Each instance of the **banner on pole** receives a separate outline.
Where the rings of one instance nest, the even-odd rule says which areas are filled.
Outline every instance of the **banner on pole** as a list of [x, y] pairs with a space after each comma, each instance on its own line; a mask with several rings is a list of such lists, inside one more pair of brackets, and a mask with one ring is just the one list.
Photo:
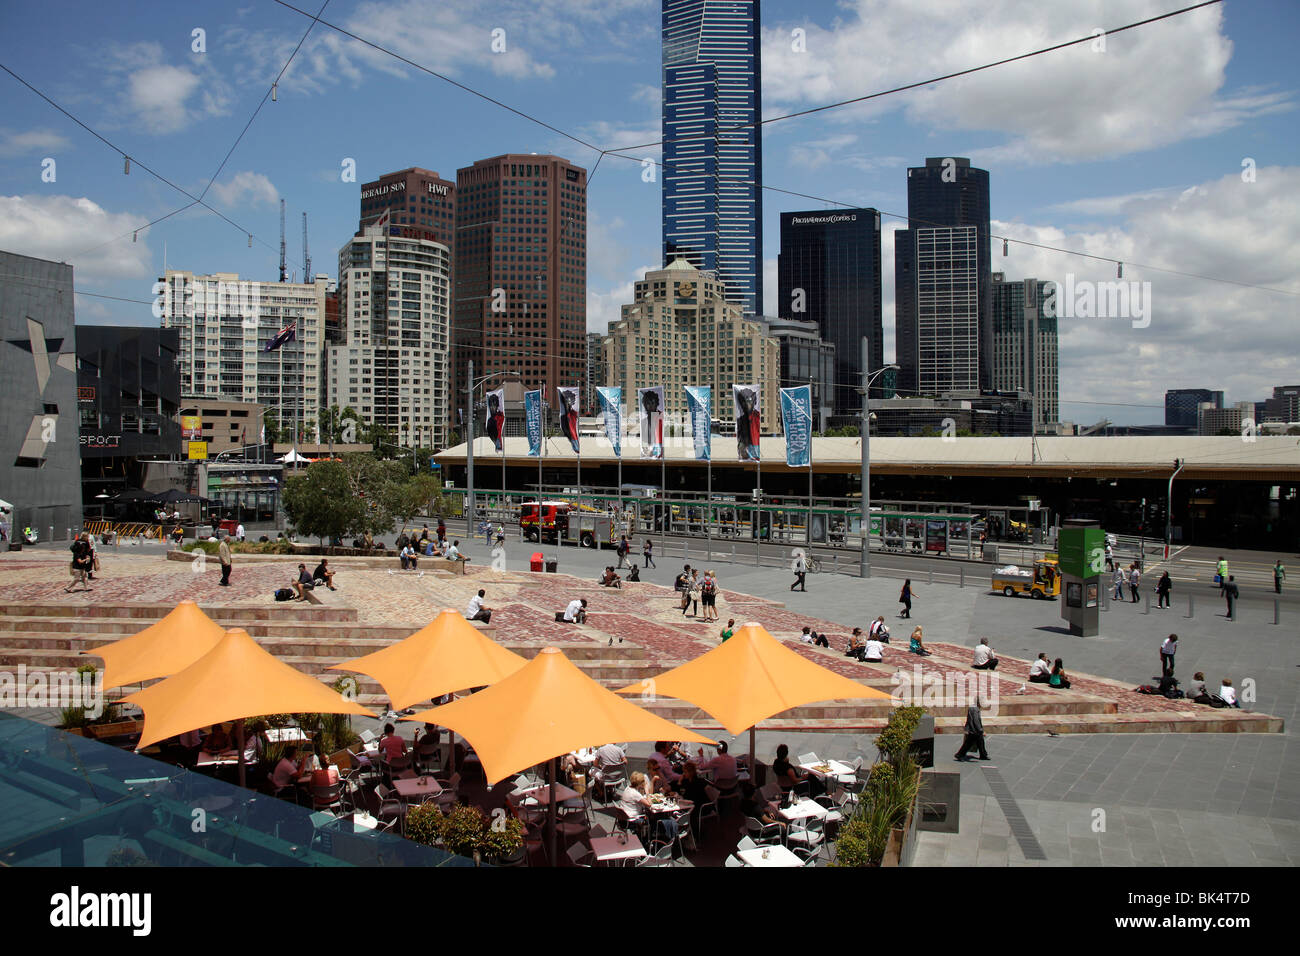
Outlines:
[[486, 406], [485, 433], [492, 439], [496, 452], [501, 452], [503, 448], [505, 421], [504, 404], [504, 387], [486, 393]]
[[578, 387], [563, 387], [557, 386], [556, 391], [558, 399], [560, 412], [560, 431], [570, 442], [575, 454], [580, 454], [578, 398], [579, 392]]
[[757, 384], [741, 385], [733, 384], [733, 396], [739, 461], [760, 461], [761, 417], [760, 413], [761, 385]]
[[664, 398], [664, 386], [638, 389], [638, 403], [640, 426], [641, 457], [664, 459], [664, 425], [663, 420]]
[[528, 455], [536, 457], [541, 455], [542, 433], [542, 391], [538, 389], [525, 392], [524, 400], [525, 408], [526, 432], [529, 445]]
[[711, 461], [711, 386], [685, 386], [690, 415], [695, 456], [696, 460]]
[[781, 409], [786, 442], [786, 458], [788, 467], [810, 467], [810, 448], [812, 429], [812, 398], [810, 385], [780, 389]]
[[622, 413], [622, 386], [613, 387], [598, 387], [597, 391], [605, 422], [605, 435], [611, 443], [615, 456], [621, 459], [621, 439], [623, 430]]

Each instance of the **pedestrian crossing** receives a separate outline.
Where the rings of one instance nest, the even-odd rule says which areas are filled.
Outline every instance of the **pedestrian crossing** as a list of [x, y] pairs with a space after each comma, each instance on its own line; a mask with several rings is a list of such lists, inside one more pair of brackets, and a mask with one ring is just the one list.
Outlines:
[[[1191, 584], [1199, 583], [1213, 586], [1218, 561], [1210, 559], [1184, 558], [1175, 556], [1168, 562], [1159, 562], [1149, 565], [1146, 574], [1147, 578], [1154, 572], [1157, 580], [1161, 571], [1168, 570], [1172, 581]], [[1254, 562], [1229, 562], [1228, 570], [1240, 587], [1265, 587], [1272, 590], [1274, 584], [1272, 565]], [[1283, 588], [1287, 585], [1284, 579]]]

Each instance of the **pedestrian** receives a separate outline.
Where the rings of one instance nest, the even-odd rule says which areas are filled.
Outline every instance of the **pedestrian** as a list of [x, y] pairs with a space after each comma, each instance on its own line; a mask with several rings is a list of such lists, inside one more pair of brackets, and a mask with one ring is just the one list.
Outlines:
[[901, 618], [910, 619], [910, 614], [912, 603], [912, 592], [910, 583], [910, 579], [905, 579], [898, 601], [903, 605], [904, 609], [900, 616]]
[[1219, 583], [1221, 596], [1225, 594], [1229, 577], [1228, 572], [1228, 561], [1221, 555], [1218, 559], [1216, 567], [1216, 582]]
[[1131, 596], [1131, 603], [1137, 603], [1139, 599], [1139, 587], [1141, 579], [1141, 570], [1137, 562], [1134, 562], [1130, 569], [1129, 578], [1129, 584]]
[[701, 587], [698, 577], [698, 570], [692, 569], [684, 596], [683, 607], [683, 616], [686, 615], [688, 607], [691, 608], [691, 617], [699, 618], [699, 599], [701, 591]]
[[689, 593], [691, 584], [691, 569], [688, 564], [683, 566], [683, 570], [675, 579], [674, 588], [681, 596], [681, 602], [680, 609], [684, 616], [689, 605], [690, 597]]
[[1124, 597], [1123, 589], [1127, 581], [1127, 575], [1123, 566], [1116, 566], [1113, 576], [1114, 596], [1114, 600], [1118, 601], [1122, 601]]
[[626, 565], [627, 556], [629, 552], [629, 545], [625, 534], [620, 539], [616, 547], [616, 551], [618, 558], [618, 562], [616, 569], [624, 568]]
[[720, 643], [724, 643], [734, 635], [735, 625], [734, 619], [729, 619], [726, 626], [720, 631]]
[[718, 621], [718, 614], [716, 608], [716, 600], [718, 588], [713, 569], [708, 569], [700, 586], [700, 592], [704, 610], [704, 621]]
[[1239, 589], [1235, 582], [1235, 576], [1229, 575], [1227, 578], [1224, 591], [1227, 607], [1227, 618], [1230, 620], [1235, 620], [1235, 605], [1239, 595]]
[[91, 568], [90, 547], [84, 536], [78, 535], [73, 541], [70, 547], [72, 557], [70, 567], [70, 572], [73, 580], [64, 590], [69, 593], [79, 584], [86, 588], [87, 584], [87, 575]]
[[1157, 584], [1158, 608], [1165, 609], [1170, 607], [1170, 595], [1172, 586], [1172, 582], [1168, 571], [1164, 571]]
[[1282, 582], [1286, 576], [1285, 568], [1279, 558], [1273, 568], [1273, 573], [1275, 593], [1281, 593]]
[[445, 546], [446, 532], [446, 527], [443, 519], [439, 517], [436, 529], [436, 534], [440, 548]]
[[237, 526], [235, 534], [237, 541], [242, 542], [246, 541], [246, 531], [241, 521]]
[[801, 550], [796, 552], [796, 556], [793, 565], [793, 570], [796, 577], [795, 582], [791, 584], [790, 588], [791, 592], [797, 588], [802, 592], [806, 592], [806, 586], [805, 581], [806, 577], [807, 565], [804, 554]]
[[643, 567], [648, 568], [655, 567], [653, 556], [653, 547], [651, 539], [646, 538], [644, 542], [643, 551]]
[[223, 533], [218, 550], [219, 559], [221, 567], [221, 575], [220, 586], [230, 586], [229, 580], [232, 568], [231, 550], [229, 543], [229, 533]]
[[1175, 668], [1175, 656], [1177, 648], [1178, 636], [1171, 633], [1160, 646], [1160, 659], [1162, 670], [1161, 677], [1173, 677]]
[[1106, 567], [1108, 571], [1112, 571], [1114, 568], [1114, 564], [1113, 553], [1111, 545], [1107, 542], [1104, 551]]
[[968, 707], [964, 729], [964, 739], [961, 747], [954, 757], [958, 762], [966, 760], [967, 751], [978, 748], [980, 760], [990, 760], [985, 745], [985, 735], [980, 712], [981, 702], [977, 696], [976, 702]]

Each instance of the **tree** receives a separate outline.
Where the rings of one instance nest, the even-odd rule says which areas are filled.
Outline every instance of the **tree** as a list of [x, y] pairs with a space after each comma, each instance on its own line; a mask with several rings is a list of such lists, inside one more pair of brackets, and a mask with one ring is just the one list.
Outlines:
[[336, 404], [321, 410], [320, 440], [325, 444], [335, 443], [345, 445], [360, 441], [365, 425], [357, 411], [350, 404], [341, 410]]
[[386, 489], [388, 499], [387, 506], [392, 515], [402, 522], [403, 530], [420, 516], [440, 513], [443, 509], [443, 502], [441, 494], [441, 481], [433, 475], [418, 474], [400, 482], [390, 482]]
[[365, 522], [366, 501], [353, 494], [348, 472], [343, 463], [328, 461], [311, 464], [305, 474], [287, 479], [283, 494], [285, 511], [300, 533], [319, 538], [323, 544], [325, 540], [360, 533]]

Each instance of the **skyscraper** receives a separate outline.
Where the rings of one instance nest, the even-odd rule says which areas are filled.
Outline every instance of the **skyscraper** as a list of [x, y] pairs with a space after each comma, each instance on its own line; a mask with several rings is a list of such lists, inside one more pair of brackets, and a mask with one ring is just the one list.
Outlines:
[[1202, 403], [1212, 403], [1215, 409], [1224, 409], [1224, 394], [1222, 390], [1212, 390], [1200, 388], [1168, 389], [1165, 396], [1165, 425], [1193, 430], [1197, 428], [1200, 407]]
[[556, 385], [583, 385], [586, 375], [586, 170], [554, 155], [508, 154], [478, 161], [457, 171], [457, 240], [455, 265], [454, 358], [456, 389], [452, 407], [465, 408], [467, 361], [475, 361], [475, 378], [496, 372], [515, 373], [526, 389], [545, 388], [548, 402]]
[[1045, 307], [1049, 283], [1031, 278], [1006, 282], [1003, 273], [993, 272], [992, 277], [994, 390], [1029, 392], [1033, 397], [1033, 419], [1035, 430], [1059, 421], [1058, 322], [1056, 315], [1047, 315]]
[[[925, 167], [908, 168], [908, 229], [895, 233], [895, 271], [896, 361], [900, 366], [898, 389], [905, 393], [937, 394], [950, 389], [973, 390], [993, 388], [989, 172], [970, 166], [969, 158], [927, 158]], [[960, 353], [947, 359], [941, 354], [951, 345]], [[950, 236], [940, 235], [943, 229], [966, 230]], [[948, 293], [956, 294], [960, 301], [944, 302]], [[922, 370], [922, 353], [927, 356], [928, 372]], [[918, 254], [922, 243], [926, 246], [924, 255]], [[971, 263], [967, 251], [975, 255]]]
[[[884, 366], [883, 339], [880, 218], [876, 209], [862, 208], [833, 211], [783, 212], [780, 217], [781, 245], [778, 261], [778, 316], [816, 322], [821, 338], [835, 346], [835, 379], [829, 392], [835, 416], [853, 414], [860, 408], [860, 399], [852, 389], [861, 385], [861, 338], [868, 337], [871, 371]], [[873, 386], [873, 394], [881, 395], [879, 384]]]
[[662, 198], [664, 263], [683, 258], [701, 270], [717, 272], [728, 300], [740, 304], [746, 313], [763, 314], [762, 263], [762, 180], [761, 107], [760, 19], [758, 0], [710, 2], [703, 0], [662, 0], [663, 107], [663, 165]]

